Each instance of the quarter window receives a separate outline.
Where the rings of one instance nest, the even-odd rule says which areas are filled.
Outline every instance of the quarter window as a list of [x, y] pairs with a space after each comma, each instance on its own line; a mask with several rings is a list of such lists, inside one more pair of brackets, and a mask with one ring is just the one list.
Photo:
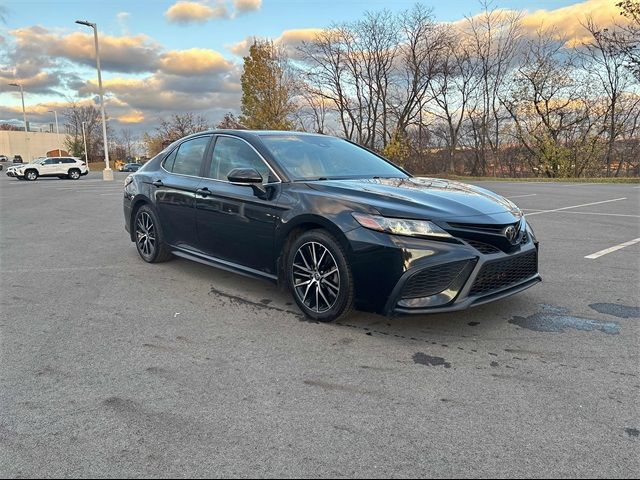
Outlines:
[[227, 177], [230, 172], [237, 168], [252, 168], [258, 171], [261, 175], [264, 181], [269, 178], [269, 168], [251, 146], [244, 141], [236, 138], [221, 136], [216, 141], [209, 173], [210, 178], [227, 181]]
[[165, 168], [173, 173], [185, 175], [195, 176], [199, 175], [201, 165], [204, 154], [211, 137], [199, 137], [194, 139], [186, 141], [180, 145], [176, 152], [172, 153], [165, 161]]

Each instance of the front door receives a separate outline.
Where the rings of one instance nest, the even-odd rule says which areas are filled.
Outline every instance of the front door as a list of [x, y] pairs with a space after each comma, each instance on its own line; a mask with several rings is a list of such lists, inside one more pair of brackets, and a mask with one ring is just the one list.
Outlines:
[[[276, 179], [265, 162], [249, 143], [237, 137], [225, 136], [217, 136], [210, 161], [205, 163], [205, 178], [200, 182], [196, 199], [196, 218], [199, 249], [205, 253], [219, 259], [271, 274], [276, 272], [275, 264], [276, 260], [273, 249], [275, 223], [280, 215], [275, 201], [279, 191]], [[254, 168], [263, 175], [264, 184], [273, 183], [269, 197], [264, 199], [258, 198], [251, 187], [232, 184], [227, 179], [228, 172], [236, 168]]]
[[39, 172], [40, 176], [49, 176], [58, 174], [59, 168], [58, 162], [61, 162], [61, 159], [57, 158], [48, 158], [42, 163]]

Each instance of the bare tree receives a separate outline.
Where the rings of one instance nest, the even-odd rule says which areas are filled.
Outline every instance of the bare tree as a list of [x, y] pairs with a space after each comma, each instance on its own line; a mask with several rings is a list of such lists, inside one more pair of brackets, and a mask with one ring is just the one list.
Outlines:
[[[591, 41], [584, 43], [583, 57], [590, 73], [597, 81], [606, 100], [606, 112], [604, 130], [607, 136], [607, 146], [604, 156], [604, 160], [608, 177], [611, 173], [611, 165], [615, 152], [616, 139], [621, 135], [625, 119], [621, 117], [620, 105], [622, 93], [628, 88], [630, 80], [628, 72], [625, 66], [625, 59], [610, 41], [602, 34], [602, 29], [595, 24], [590, 17], [583, 26], [591, 34]], [[619, 162], [615, 175], [619, 174], [622, 162]]]
[[429, 85], [433, 102], [427, 107], [428, 111], [444, 123], [443, 136], [447, 146], [449, 170], [455, 173], [455, 155], [460, 139], [461, 129], [468, 113], [468, 105], [479, 84], [479, 77], [477, 73], [479, 63], [472, 57], [470, 45], [462, 37], [449, 32], [441, 56], [440, 67]]
[[474, 165], [473, 171], [486, 174], [488, 155], [491, 154], [493, 161], [500, 164], [501, 126], [507, 116], [501, 106], [501, 96], [506, 93], [506, 80], [513, 66], [521, 39], [521, 13], [491, 8], [487, 1], [482, 1], [483, 11], [475, 17], [468, 17], [465, 27], [471, 43], [471, 54], [478, 63], [477, 73], [479, 101], [473, 115], [474, 131], [478, 137], [476, 141], [478, 148], [477, 160], [479, 164]]
[[138, 140], [130, 128], [122, 128], [120, 132], [120, 140], [123, 147], [125, 151], [125, 155], [127, 159], [131, 158], [135, 153], [135, 146]]
[[66, 146], [74, 156], [84, 157], [83, 126], [83, 122], [85, 125], [84, 131], [86, 136], [87, 152], [92, 161], [103, 155], [103, 146], [101, 140], [101, 118], [99, 110], [93, 105], [82, 106], [73, 101], [68, 108], [64, 110], [62, 114], [66, 121], [66, 128], [69, 136], [66, 142]]

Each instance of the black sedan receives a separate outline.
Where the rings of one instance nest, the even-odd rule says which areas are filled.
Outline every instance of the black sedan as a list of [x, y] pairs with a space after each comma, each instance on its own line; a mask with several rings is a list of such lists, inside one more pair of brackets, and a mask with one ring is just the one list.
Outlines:
[[539, 282], [537, 241], [522, 212], [511, 201], [482, 188], [445, 180], [416, 178], [371, 151], [336, 137], [289, 132], [216, 130], [185, 137], [166, 148], [125, 181], [124, 203], [125, 225], [142, 259], [151, 263], [166, 261], [174, 255], [287, 285], [305, 315], [320, 321], [333, 321], [355, 308], [388, 314], [442, 312], [464, 309], [515, 294]]

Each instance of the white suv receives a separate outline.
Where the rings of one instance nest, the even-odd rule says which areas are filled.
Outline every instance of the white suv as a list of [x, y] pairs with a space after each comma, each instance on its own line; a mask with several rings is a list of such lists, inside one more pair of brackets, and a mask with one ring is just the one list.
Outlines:
[[34, 160], [32, 163], [26, 164], [15, 165], [8, 168], [6, 173], [8, 176], [26, 180], [33, 181], [40, 177], [49, 177], [68, 178], [76, 180], [85, 175], [89, 172], [87, 165], [84, 161], [74, 157], [51, 157]]

